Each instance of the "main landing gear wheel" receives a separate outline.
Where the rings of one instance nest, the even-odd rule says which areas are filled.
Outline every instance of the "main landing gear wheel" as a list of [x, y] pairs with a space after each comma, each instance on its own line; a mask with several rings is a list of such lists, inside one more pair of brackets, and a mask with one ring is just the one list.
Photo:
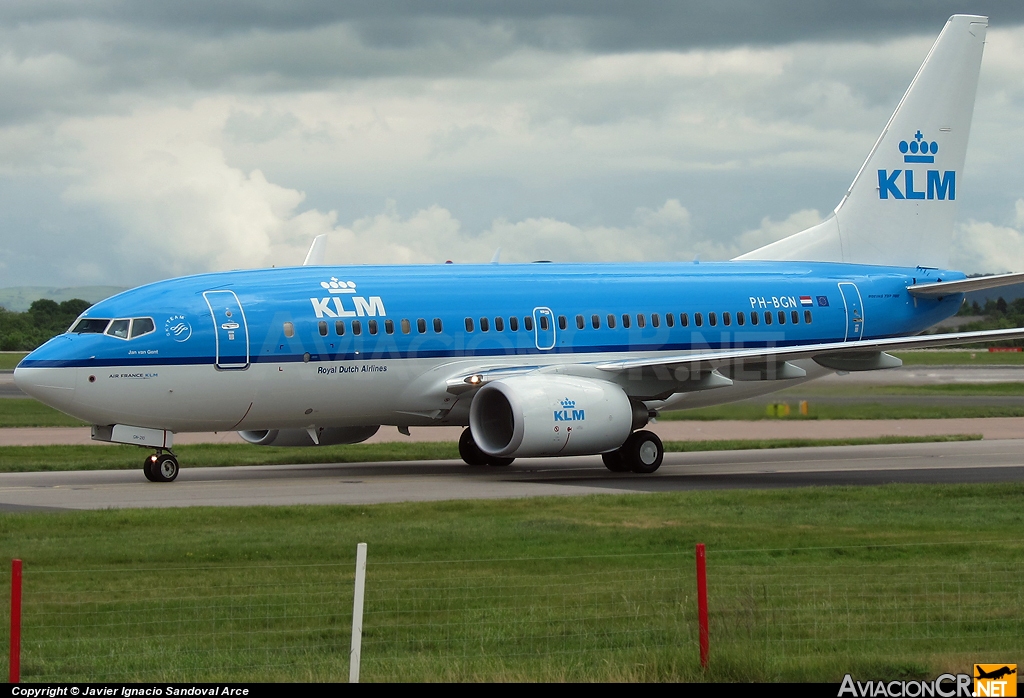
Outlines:
[[480, 466], [487, 465], [489, 461], [489, 457], [478, 447], [474, 440], [470, 429], [466, 428], [462, 434], [459, 441], [459, 452], [460, 456], [468, 465], [475, 466]]
[[632, 472], [646, 474], [655, 472], [662, 464], [664, 453], [664, 447], [659, 437], [651, 432], [644, 430], [632, 433], [619, 450], [623, 460]]
[[602, 454], [602, 459], [606, 468], [613, 472], [630, 472], [630, 467], [624, 460], [620, 449]]
[[175, 456], [170, 453], [158, 453], [147, 458], [144, 465], [144, 472], [147, 479], [153, 482], [170, 482], [176, 479], [180, 470], [178, 462]]

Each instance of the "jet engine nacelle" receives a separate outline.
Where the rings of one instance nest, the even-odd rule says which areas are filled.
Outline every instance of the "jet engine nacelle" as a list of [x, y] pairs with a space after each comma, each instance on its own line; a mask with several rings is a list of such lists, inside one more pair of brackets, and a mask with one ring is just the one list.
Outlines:
[[359, 443], [368, 439], [378, 431], [379, 426], [359, 426], [355, 427], [332, 427], [319, 429], [317, 434], [319, 443], [315, 443], [306, 429], [299, 429], [238, 431], [239, 435], [246, 441], [252, 444], [266, 446], [302, 447], [320, 445], [322, 446]]
[[[560, 375], [531, 375], [506, 378], [483, 385], [473, 399], [470, 409], [470, 427], [474, 440], [480, 449], [490, 456], [517, 457], [596, 454], [613, 450], [621, 446], [633, 428], [635, 408], [621, 388], [610, 382]], [[647, 410], [638, 405], [643, 414], [646, 423]]]

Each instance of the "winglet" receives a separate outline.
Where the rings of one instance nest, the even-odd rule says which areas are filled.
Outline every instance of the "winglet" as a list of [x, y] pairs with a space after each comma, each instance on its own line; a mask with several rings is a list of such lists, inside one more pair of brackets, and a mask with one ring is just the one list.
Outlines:
[[326, 250], [327, 234], [321, 234], [315, 237], [303, 262], [303, 266], [318, 265], [323, 265]]
[[500, 257], [502, 248], [498, 247], [495, 251], [490, 263], [493, 264], [500, 264]]

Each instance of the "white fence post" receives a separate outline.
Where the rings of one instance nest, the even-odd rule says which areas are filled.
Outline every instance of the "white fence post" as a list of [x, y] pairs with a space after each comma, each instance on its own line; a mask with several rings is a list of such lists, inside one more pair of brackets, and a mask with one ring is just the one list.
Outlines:
[[362, 625], [363, 619], [363, 606], [365, 579], [367, 548], [366, 543], [358, 543], [357, 550], [356, 569], [352, 621], [352, 631], [350, 657], [350, 668], [349, 683], [358, 683], [360, 670]]

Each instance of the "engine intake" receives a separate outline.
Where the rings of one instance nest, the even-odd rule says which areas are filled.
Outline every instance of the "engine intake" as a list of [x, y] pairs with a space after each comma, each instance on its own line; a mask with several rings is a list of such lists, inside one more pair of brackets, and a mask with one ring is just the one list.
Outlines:
[[314, 443], [307, 430], [300, 429], [238, 431], [239, 435], [247, 442], [255, 445], [268, 446], [298, 447], [335, 445], [359, 443], [372, 437], [379, 430], [379, 426], [335, 427], [323, 428], [318, 435], [319, 444]]
[[636, 412], [642, 412], [645, 423], [648, 410], [641, 405], [635, 408], [621, 388], [611, 382], [559, 375], [512, 376], [486, 384], [474, 396], [470, 409], [470, 427], [474, 440], [481, 450], [490, 456], [518, 457], [597, 454], [616, 449], [626, 440], [634, 425]]

